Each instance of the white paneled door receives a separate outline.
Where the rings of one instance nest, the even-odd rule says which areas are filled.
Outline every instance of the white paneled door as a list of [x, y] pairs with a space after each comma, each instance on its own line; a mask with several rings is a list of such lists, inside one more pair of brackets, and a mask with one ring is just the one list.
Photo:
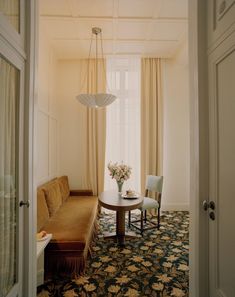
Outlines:
[[[23, 130], [23, 112], [24, 72], [24, 67], [25, 63], [24, 58], [17, 55], [16, 45], [20, 47], [20, 41], [23, 37], [20, 36], [20, 1], [0, 1], [0, 97], [0, 239], [0, 297], [6, 297], [20, 296], [22, 285], [22, 264], [23, 254], [22, 245], [23, 231], [23, 210], [19, 206], [20, 201], [23, 200], [23, 186], [22, 182], [23, 170]], [[5, 42], [7, 40], [12, 41], [15, 46], [11, 46]]]
[[210, 287], [211, 297], [233, 297], [235, 293], [235, 258], [234, 254], [235, 248], [235, 235], [234, 231], [235, 225], [235, 214], [234, 216], [235, 205], [235, 115], [235, 31], [210, 57], [209, 63], [210, 93], [210, 191], [209, 214], [209, 230], [210, 240], [209, 244], [210, 274]]
[[[0, 0], [0, 297], [32, 297], [36, 295], [36, 283], [32, 289], [32, 285], [33, 275], [36, 275], [36, 271], [28, 272], [30, 264], [34, 270], [33, 257], [33, 242], [34, 224], [31, 219], [32, 215], [32, 203], [28, 203], [32, 199], [32, 195], [29, 195], [32, 182], [32, 161], [31, 157], [32, 147], [32, 126], [33, 116], [29, 112], [29, 108], [32, 104], [33, 96], [29, 97], [29, 82], [31, 79], [31, 74], [26, 74], [31, 71], [29, 53], [30, 53], [29, 38], [30, 27], [32, 23], [31, 7], [34, 1], [12, 0]], [[26, 31], [26, 10], [28, 13], [27, 17], [28, 27]]]
[[14, 65], [3, 56], [0, 55], [0, 143], [0, 232], [1, 236], [0, 247], [0, 297], [11, 296], [15, 296], [16, 292], [18, 293], [22, 275], [21, 271], [22, 267], [21, 258], [22, 260], [22, 249], [19, 238], [22, 238], [22, 230], [21, 226], [22, 218], [22, 212], [19, 206], [20, 199], [22, 199], [22, 185], [19, 181], [19, 177], [22, 176], [22, 156], [20, 156], [20, 145], [20, 106], [20, 90], [21, 70]]
[[192, 222], [191, 227], [191, 247], [190, 251], [191, 263], [191, 274], [190, 297], [235, 297], [235, 291], [235, 206], [235, 0], [191, 0], [189, 4], [190, 19], [189, 26], [189, 41], [190, 49], [189, 53], [191, 65], [190, 73], [191, 107], [191, 203]]
[[209, 3], [209, 29], [209, 40], [208, 38], [209, 52], [208, 58], [209, 64], [209, 160], [209, 199], [208, 203], [209, 233], [209, 287], [210, 297], [231, 297], [235, 296], [235, 258], [234, 254], [235, 250], [235, 217], [234, 213], [235, 207], [235, 1], [208, 1]]

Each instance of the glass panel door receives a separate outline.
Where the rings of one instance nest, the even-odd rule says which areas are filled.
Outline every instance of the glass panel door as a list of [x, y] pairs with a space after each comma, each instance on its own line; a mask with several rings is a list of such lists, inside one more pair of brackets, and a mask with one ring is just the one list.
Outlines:
[[13, 296], [12, 291], [14, 291], [18, 281], [18, 254], [19, 250], [18, 239], [19, 218], [18, 213], [19, 208], [18, 203], [19, 194], [18, 187], [18, 178], [17, 174], [18, 170], [18, 144], [19, 126], [18, 122], [19, 104], [19, 87], [20, 71], [6, 60], [0, 56], [0, 297]]
[[20, 32], [20, 0], [0, 0], [0, 12], [4, 14], [10, 23], [15, 29], [19, 34]]

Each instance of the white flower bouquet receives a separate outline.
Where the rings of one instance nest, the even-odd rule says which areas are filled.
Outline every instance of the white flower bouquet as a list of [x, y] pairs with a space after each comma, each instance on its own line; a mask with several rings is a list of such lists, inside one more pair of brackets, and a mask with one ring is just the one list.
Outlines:
[[132, 168], [130, 166], [123, 164], [124, 163], [118, 164], [117, 162], [112, 164], [110, 161], [107, 166], [110, 173], [111, 178], [116, 180], [118, 183], [122, 183], [130, 178]]

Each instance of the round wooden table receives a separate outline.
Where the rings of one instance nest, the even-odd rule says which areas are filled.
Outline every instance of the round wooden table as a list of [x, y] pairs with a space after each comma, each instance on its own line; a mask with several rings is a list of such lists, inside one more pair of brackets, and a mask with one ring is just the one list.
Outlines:
[[105, 208], [116, 211], [116, 234], [110, 234], [105, 237], [112, 238], [116, 238], [118, 242], [119, 245], [124, 245], [126, 236], [132, 236], [129, 234], [125, 234], [125, 212], [128, 211], [139, 208], [142, 205], [143, 201], [143, 196], [139, 196], [138, 198], [133, 199], [126, 199], [121, 196], [121, 194], [116, 191], [105, 191], [100, 194], [98, 198], [99, 202], [100, 205]]

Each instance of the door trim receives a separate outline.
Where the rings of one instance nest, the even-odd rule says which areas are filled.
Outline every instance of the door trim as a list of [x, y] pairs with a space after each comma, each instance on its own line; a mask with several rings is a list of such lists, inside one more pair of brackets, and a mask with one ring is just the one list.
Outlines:
[[209, 165], [208, 120], [208, 97], [207, 74], [207, 1], [203, 0], [193, 0], [189, 2], [189, 66], [190, 100], [190, 238], [189, 261], [190, 272], [189, 287], [189, 297], [201, 297], [209, 296], [208, 277], [208, 220], [207, 213], [203, 211], [201, 204], [203, 200], [208, 200], [209, 190]]
[[36, 134], [35, 123], [34, 119], [35, 115], [35, 105], [37, 90], [36, 76], [38, 55], [37, 48], [38, 50], [38, 18], [39, 12], [37, 0], [25, 1], [26, 9], [26, 29], [25, 36], [27, 41], [26, 46], [26, 54], [27, 58], [26, 62], [25, 89], [25, 122], [24, 124], [27, 129], [24, 141], [25, 141], [25, 176], [27, 177], [25, 180], [25, 200], [30, 202], [30, 206], [26, 214], [26, 219], [28, 223], [25, 226], [24, 234], [28, 244], [24, 258], [25, 259], [24, 268], [23, 296], [29, 296], [36, 297], [37, 281], [37, 267], [36, 244], [36, 237], [35, 235], [37, 231], [36, 222], [37, 215], [36, 204], [37, 206], [36, 199], [36, 161], [35, 146], [34, 146]]

